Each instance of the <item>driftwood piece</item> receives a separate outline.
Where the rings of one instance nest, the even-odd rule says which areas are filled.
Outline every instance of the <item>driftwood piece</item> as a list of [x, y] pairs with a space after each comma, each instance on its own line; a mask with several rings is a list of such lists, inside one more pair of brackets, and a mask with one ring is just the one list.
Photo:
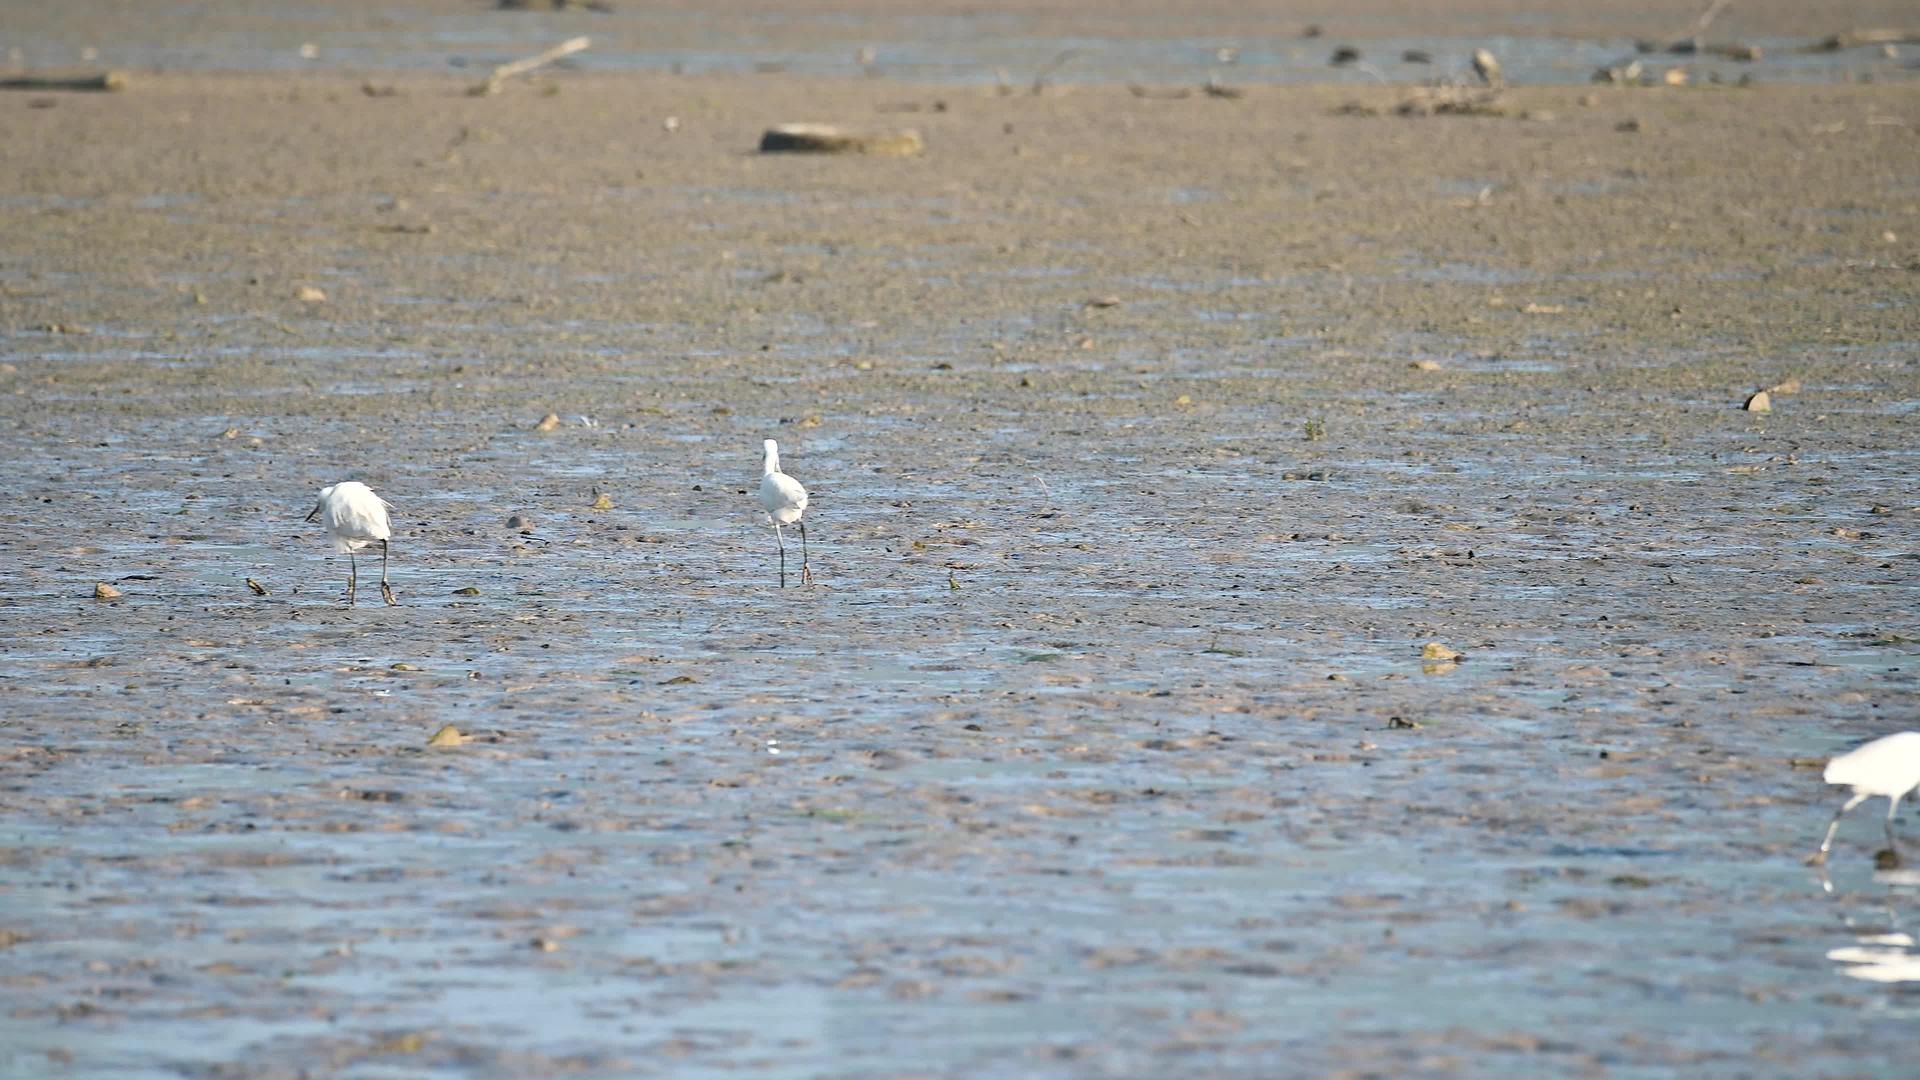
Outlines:
[[764, 134], [759, 145], [760, 152], [827, 153], [850, 153], [883, 156], [910, 156], [919, 153], [925, 147], [917, 131], [909, 129], [883, 134], [862, 133], [832, 125], [815, 123], [790, 123], [769, 128]]
[[1920, 30], [1872, 29], [1858, 29], [1834, 35], [1814, 44], [1804, 47], [1798, 51], [1815, 53], [1840, 51], [1863, 46], [1884, 45], [1920, 44]]
[[486, 81], [473, 88], [468, 92], [476, 97], [498, 93], [505, 80], [539, 68], [591, 47], [591, 38], [579, 35], [534, 56], [515, 61], [496, 67]]
[[0, 79], [0, 89], [10, 90], [43, 91], [113, 92], [126, 89], [129, 82], [128, 76], [121, 72], [107, 72], [95, 75], [58, 77], [54, 76], [25, 76]]

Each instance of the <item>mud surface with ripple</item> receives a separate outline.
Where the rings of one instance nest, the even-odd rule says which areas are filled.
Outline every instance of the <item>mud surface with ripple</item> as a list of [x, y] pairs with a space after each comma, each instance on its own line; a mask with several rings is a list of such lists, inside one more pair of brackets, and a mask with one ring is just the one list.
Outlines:
[[[146, 77], [120, 96], [1, 97], [0, 287], [4, 658], [0, 658], [0, 1067], [19, 1075], [929, 1075], [1876, 1075], [1912, 1048], [1914, 983], [1847, 977], [1916, 906], [1911, 878], [1872, 871], [1876, 810], [1848, 823], [1826, 895], [1801, 863], [1837, 797], [1818, 781], [1823, 756], [1915, 721], [1920, 656], [1916, 97], [1902, 86], [1513, 91], [1504, 117], [1392, 117], [1401, 89], [1251, 88], [1243, 99], [1143, 100], [1112, 86], [1035, 97], [880, 81], [564, 75], [484, 99], [443, 78]], [[396, 503], [395, 607], [341, 607], [344, 567], [303, 518], [319, 485], [352, 476]], [[749, 496], [763, 436], [809, 487], [814, 589], [775, 589], [774, 543]], [[889, 160], [755, 155], [761, 129], [791, 119], [919, 128], [927, 153]], [[1764, 414], [1739, 409], [1748, 392], [1793, 381]], [[1428, 641], [1466, 658], [1422, 665]], [[446, 723], [472, 741], [426, 748]]]

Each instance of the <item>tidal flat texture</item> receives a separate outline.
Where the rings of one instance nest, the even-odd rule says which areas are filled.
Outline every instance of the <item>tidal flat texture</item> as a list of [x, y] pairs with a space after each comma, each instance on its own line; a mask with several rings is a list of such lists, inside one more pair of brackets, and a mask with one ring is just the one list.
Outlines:
[[[476, 75], [137, 75], [123, 93], [0, 96], [0, 437], [11, 471], [0, 497], [0, 1074], [98, 1077], [1003, 1076], [1889, 1076], [1914, 1050], [1916, 878], [1874, 868], [1882, 803], [1847, 820], [1824, 888], [1803, 862], [1843, 793], [1820, 783], [1823, 759], [1920, 715], [1920, 102], [1910, 85], [1514, 88], [1486, 115], [1396, 115], [1407, 87], [1246, 87], [1239, 97], [823, 78], [556, 72], [469, 97]], [[393, 502], [393, 608], [363, 555], [359, 607], [343, 607], [346, 562], [304, 518], [320, 486], [351, 477]], [[774, 538], [752, 496], [765, 437], [806, 486], [814, 588], [777, 589]], [[767, 127], [809, 121], [921, 134], [915, 157], [760, 155]]]

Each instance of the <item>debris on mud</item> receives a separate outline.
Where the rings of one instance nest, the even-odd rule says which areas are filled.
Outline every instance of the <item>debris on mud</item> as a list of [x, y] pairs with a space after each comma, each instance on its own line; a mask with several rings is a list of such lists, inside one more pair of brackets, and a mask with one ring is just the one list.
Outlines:
[[1498, 89], [1505, 86], [1505, 80], [1499, 61], [1490, 51], [1484, 48], [1477, 48], [1473, 53], [1471, 62], [1474, 72], [1487, 87]]
[[906, 129], [890, 133], [862, 133], [830, 124], [814, 123], [789, 123], [770, 127], [763, 135], [758, 148], [763, 153], [847, 153], [877, 156], [910, 156], [919, 154], [924, 148], [923, 140], [916, 130]]
[[127, 89], [130, 77], [124, 72], [112, 71], [95, 75], [77, 76], [17, 76], [0, 79], [0, 90], [91, 92], [118, 92]]
[[469, 89], [470, 96], [486, 96], [497, 94], [508, 79], [540, 68], [590, 47], [592, 43], [590, 36], [577, 36], [533, 56], [498, 66], [492, 72], [486, 81]]
[[453, 725], [449, 724], [443, 726], [434, 732], [427, 742], [428, 747], [456, 747], [462, 745], [469, 740]]

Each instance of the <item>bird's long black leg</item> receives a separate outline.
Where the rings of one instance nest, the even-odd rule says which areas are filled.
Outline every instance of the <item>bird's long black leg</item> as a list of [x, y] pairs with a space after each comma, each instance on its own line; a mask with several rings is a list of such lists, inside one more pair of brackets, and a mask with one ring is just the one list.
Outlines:
[[776, 520], [775, 525], [777, 542], [779, 546], [780, 588], [786, 588], [786, 579], [784, 559], [784, 542], [781, 527]]
[[1838, 828], [1844, 815], [1869, 796], [1862, 794], [1856, 794], [1849, 799], [1834, 816], [1817, 852], [1808, 859], [1808, 864], [1816, 866], [1824, 865]]
[[357, 582], [357, 566], [354, 554], [350, 548], [349, 552], [350, 564], [350, 574], [347, 601], [350, 608], [354, 605]]
[[381, 589], [383, 597], [388, 605], [397, 606], [397, 600], [389, 583], [388, 578], [389, 540], [382, 539], [382, 568]]
[[812, 581], [807, 551], [806, 529], [803, 520], [796, 523], [802, 540], [803, 552], [803, 561], [801, 573], [801, 578], [803, 585], [810, 585]]

